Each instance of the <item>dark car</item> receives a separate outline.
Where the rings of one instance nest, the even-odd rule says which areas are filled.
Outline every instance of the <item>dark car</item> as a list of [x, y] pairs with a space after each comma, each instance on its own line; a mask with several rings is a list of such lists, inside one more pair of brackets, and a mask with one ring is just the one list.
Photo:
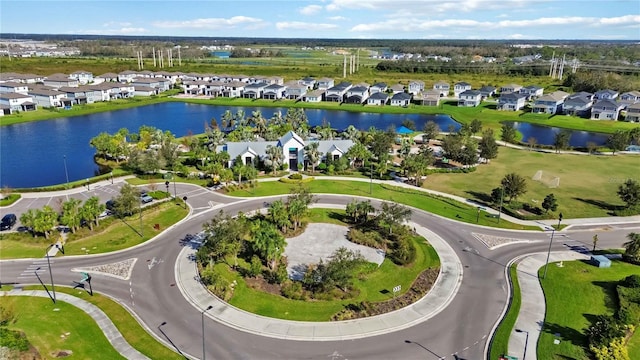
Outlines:
[[10, 230], [15, 224], [17, 220], [17, 218], [15, 214], [10, 213], [2, 217], [0, 224], [0, 230], [4, 231], [5, 230]]
[[115, 201], [113, 199], [109, 199], [111, 200], [106, 201], [105, 206], [107, 210], [114, 211], [116, 206]]

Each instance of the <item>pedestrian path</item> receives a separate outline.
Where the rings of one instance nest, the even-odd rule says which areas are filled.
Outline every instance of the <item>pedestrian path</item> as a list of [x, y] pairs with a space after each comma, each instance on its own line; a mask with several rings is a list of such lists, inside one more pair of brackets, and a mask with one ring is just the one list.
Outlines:
[[[526, 352], [526, 360], [536, 360], [537, 356], [536, 352], [539, 337], [541, 333], [544, 322], [546, 309], [545, 304], [545, 297], [538, 278], [538, 270], [545, 265], [547, 253], [538, 253], [524, 257], [518, 264], [517, 269], [517, 278], [520, 286], [521, 294], [521, 307], [513, 330], [509, 338], [508, 349], [509, 355], [516, 357], [520, 359], [525, 359], [524, 355]], [[557, 262], [588, 259], [589, 255], [584, 254], [572, 251], [551, 252], [548, 266], [558, 266]]]
[[[96, 323], [103, 332], [109, 342], [124, 358], [132, 360], [143, 360], [150, 359], [132, 347], [125, 339], [105, 313], [96, 306], [82, 299], [63, 293], [58, 292], [55, 297], [59, 301], [63, 301], [72, 305], [87, 313]], [[2, 295], [17, 296], [31, 296], [48, 298], [49, 296], [45, 291], [37, 290], [31, 290], [27, 291], [19, 289], [13, 289], [13, 290], [1, 292]]]
[[428, 240], [440, 257], [441, 263], [440, 275], [428, 294], [418, 301], [402, 309], [390, 313], [359, 319], [335, 322], [310, 322], [283, 320], [256, 315], [234, 307], [210, 294], [198, 278], [198, 273], [194, 260], [196, 249], [187, 246], [179, 253], [175, 269], [177, 284], [184, 297], [195, 307], [214, 320], [239, 330], [273, 338], [307, 341], [335, 341], [361, 338], [388, 333], [408, 328], [425, 321], [442, 311], [454, 298], [462, 282], [463, 268], [459, 259], [447, 242], [431, 231], [416, 224], [409, 224], [415, 227], [417, 232]]

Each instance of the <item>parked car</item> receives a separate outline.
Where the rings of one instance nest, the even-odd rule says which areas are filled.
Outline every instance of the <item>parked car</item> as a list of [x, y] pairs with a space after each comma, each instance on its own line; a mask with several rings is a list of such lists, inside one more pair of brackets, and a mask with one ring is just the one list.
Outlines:
[[153, 198], [145, 192], [142, 192], [140, 196], [140, 199], [142, 203], [149, 203], [153, 201]]
[[3, 216], [0, 222], [0, 230], [2, 231], [6, 230], [10, 230], [15, 224], [17, 222], [17, 218], [15, 214], [11, 213]]
[[106, 201], [105, 205], [107, 210], [114, 211], [116, 205], [114, 200], [113, 199], [109, 199], [111, 200]]

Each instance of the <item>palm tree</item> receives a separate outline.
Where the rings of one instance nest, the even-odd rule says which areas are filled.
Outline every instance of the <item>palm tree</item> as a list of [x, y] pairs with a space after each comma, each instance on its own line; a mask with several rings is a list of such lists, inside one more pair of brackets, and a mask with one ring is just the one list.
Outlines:
[[20, 217], [20, 223], [24, 226], [29, 229], [34, 237], [36, 236], [36, 232], [34, 230], [35, 225], [35, 221], [37, 213], [35, 209], [28, 209], [27, 211], [23, 213]]
[[252, 115], [249, 119], [250, 124], [254, 126], [256, 132], [260, 137], [264, 138], [267, 128], [267, 122], [265, 118], [263, 116], [260, 110], [252, 111]]
[[96, 226], [99, 225], [99, 215], [105, 210], [106, 206], [100, 203], [100, 199], [96, 196], [93, 196], [87, 199], [80, 209], [80, 217], [88, 223], [90, 230], [93, 230], [93, 224], [95, 223]]
[[636, 233], [632, 232], [632, 233], [627, 234], [627, 239], [630, 241], [625, 242], [623, 245], [625, 249], [625, 255], [634, 260], [635, 261], [640, 261], [640, 233]]
[[225, 129], [233, 128], [235, 126], [235, 122], [234, 117], [230, 110], [226, 110], [222, 116], [221, 120], [222, 128]]
[[83, 201], [73, 198], [71, 198], [63, 203], [63, 213], [61, 219], [61, 223], [66, 226], [70, 228], [73, 233], [75, 233], [81, 223], [80, 205]]
[[276, 174], [276, 170], [281, 164], [284, 159], [284, 155], [282, 151], [282, 148], [275, 146], [271, 145], [267, 145], [266, 150], [266, 152], [267, 160], [270, 161], [274, 176]]
[[319, 142], [312, 142], [310, 143], [304, 147], [305, 155], [305, 156], [309, 162], [312, 168], [312, 172], [314, 173], [315, 171], [315, 167], [322, 155], [322, 153], [318, 150], [319, 144]]
[[341, 135], [344, 139], [352, 140], [353, 141], [357, 141], [361, 135], [360, 131], [353, 126], [354, 125], [349, 125], [347, 128]]

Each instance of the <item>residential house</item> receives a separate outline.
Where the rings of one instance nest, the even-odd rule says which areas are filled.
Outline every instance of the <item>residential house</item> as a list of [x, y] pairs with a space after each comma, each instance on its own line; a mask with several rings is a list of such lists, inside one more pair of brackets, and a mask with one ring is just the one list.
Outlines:
[[408, 93], [413, 94], [411, 95], [416, 95], [424, 91], [425, 87], [425, 85], [424, 81], [418, 80], [413, 80], [409, 82], [408, 87]]
[[153, 87], [141, 85], [134, 85], [134, 96], [150, 96], [157, 95], [159, 91], [158, 89]]
[[410, 105], [411, 99], [412, 99], [412, 95], [408, 93], [400, 92], [399, 93], [395, 93], [391, 98], [390, 106], [401, 106], [406, 107], [406, 106]]
[[87, 91], [91, 91], [93, 95], [94, 101], [110, 101], [111, 99], [110, 92], [111, 88], [115, 83], [108, 83], [102, 82], [97, 84], [95, 83], [86, 87]]
[[117, 82], [118, 80], [118, 74], [108, 72], [100, 75], [94, 78], [94, 83], [109, 82]]
[[285, 98], [288, 99], [296, 100], [303, 99], [304, 96], [308, 89], [309, 88], [305, 85], [294, 81], [292, 81], [285, 84]]
[[[154, 77], [159, 77], [168, 80], [172, 85], [176, 84], [179, 78], [182, 73], [177, 73], [179, 72], [173, 73], [165, 71], [154, 72]], [[210, 78], [212, 78], [212, 75], [209, 75]]]
[[223, 92], [226, 86], [224, 82], [218, 81], [211, 81], [205, 86], [204, 95], [208, 96], [215, 97], [223, 96]]
[[459, 95], [463, 92], [468, 91], [466, 90], [471, 90], [472, 88], [471, 84], [464, 82], [458, 82], [454, 84], [454, 96], [459, 99]]
[[617, 91], [609, 89], [604, 89], [606, 90], [601, 90], [596, 92], [594, 95], [594, 99], [599, 100], [614, 100], [620, 95]]
[[[157, 90], [157, 94], [158, 93], [166, 91], [170, 89], [170, 81], [163, 79], [165, 78], [138, 77], [131, 80], [131, 85], [141, 87], [151, 87]], [[195, 80], [198, 81], [205, 81], [203, 80]]]
[[276, 83], [268, 85], [264, 90], [263, 97], [265, 99], [278, 100], [284, 98], [285, 96], [286, 87], [282, 85], [276, 84], [274, 84]]
[[492, 86], [482, 86], [479, 90], [481, 94], [481, 98], [482, 100], [486, 100], [487, 98], [494, 97], [496, 94], [496, 88]]
[[137, 76], [138, 74], [135, 72], [130, 70], [126, 70], [119, 73], [117, 79], [118, 82], [130, 82], [134, 80]]
[[10, 92], [23, 94], [26, 95], [28, 94], [28, 85], [25, 83], [20, 83], [12, 81], [1, 83], [0, 84], [0, 93]]
[[118, 90], [114, 89], [112, 90], [112, 94], [115, 94], [119, 96], [119, 98], [130, 98], [135, 96], [135, 88], [132, 84], [126, 83], [121, 83], [123, 84], [118, 84]]
[[93, 73], [87, 71], [79, 70], [81, 71], [76, 71], [70, 74], [70, 78], [77, 80], [78, 80], [79, 85], [85, 85], [93, 82], [94, 81], [94, 77]]
[[473, 107], [480, 105], [481, 101], [481, 94], [479, 90], [466, 90], [459, 94], [458, 106]]
[[242, 97], [246, 98], [255, 99], [259, 99], [263, 98], [263, 94], [265, 89], [269, 84], [265, 82], [255, 82], [249, 84], [244, 87], [244, 91], [243, 92]]
[[391, 90], [392, 94], [404, 93], [405, 90], [403, 85], [401, 84], [393, 84], [389, 89]]
[[[90, 102], [86, 94], [86, 89], [81, 87], [61, 87], [57, 90], [65, 95], [62, 95], [73, 102], [73, 104], [86, 104]], [[92, 96], [90, 103], [96, 102]], [[93, 96], [93, 91], [92, 94]]]
[[312, 90], [315, 88], [316, 84], [316, 80], [312, 77], [306, 77], [298, 81], [300, 84], [305, 86], [308, 90]]
[[243, 92], [246, 85], [246, 83], [238, 81], [230, 81], [232, 82], [225, 83], [225, 85], [222, 92], [222, 96], [232, 98], [237, 98], [241, 97]]
[[617, 120], [624, 105], [616, 102], [615, 100], [605, 99], [596, 101], [591, 110], [591, 115], [590, 119], [595, 120]]
[[564, 101], [569, 94], [561, 91], [557, 91], [546, 95], [544, 95], [534, 100], [534, 104], [532, 108], [532, 113], [555, 114], [560, 114], [563, 110], [563, 105]]
[[74, 100], [66, 97], [66, 93], [55, 90], [50, 90], [38, 88], [30, 90], [29, 95], [33, 96], [33, 101], [39, 106], [45, 108], [60, 108], [58, 107], [70, 108], [73, 106]]
[[282, 85], [284, 85], [284, 78], [279, 76], [268, 76], [270, 77], [266, 77], [265, 81], [269, 84]]
[[387, 87], [386, 83], [382, 82], [378, 82], [380, 83], [373, 84], [370, 88], [370, 94], [372, 94], [372, 95], [378, 92], [385, 92], [387, 91]]
[[446, 97], [449, 95], [450, 89], [450, 84], [446, 82], [442, 81], [437, 81], [433, 86], [433, 90], [439, 91], [440, 95], [440, 97]]
[[440, 91], [436, 90], [429, 90], [421, 95], [421, 100], [423, 105], [428, 106], [438, 106], [442, 96]]
[[526, 95], [521, 94], [514, 92], [507, 92], [505, 93], [501, 93], [498, 101], [497, 110], [517, 111], [525, 107], [526, 99]]
[[589, 117], [590, 115], [591, 108], [593, 104], [593, 94], [588, 93], [584, 92], [574, 94], [570, 95], [565, 99], [563, 106], [563, 113], [567, 115], [583, 117]]
[[312, 140], [306, 141], [294, 132], [290, 131], [276, 141], [234, 142], [227, 142], [226, 144], [219, 146], [217, 150], [227, 152], [229, 156], [229, 167], [233, 166], [235, 159], [239, 157], [244, 165], [253, 164], [256, 158], [265, 159], [267, 155], [266, 152], [267, 147], [271, 146], [279, 148], [284, 156], [284, 162], [291, 171], [298, 171], [310, 165], [305, 155], [305, 146], [313, 142], [318, 142], [318, 151], [323, 155], [320, 161], [328, 159], [336, 160], [345, 155], [350, 148], [354, 144], [352, 140]]
[[640, 102], [640, 91], [631, 91], [621, 94], [619, 98], [620, 102], [627, 104], [633, 104], [639, 102]]
[[325, 92], [326, 91], [322, 90], [317, 89], [319, 90], [314, 90], [306, 93], [303, 98], [305, 102], [313, 102], [317, 103], [322, 101]]
[[31, 84], [40, 83], [44, 81], [44, 77], [40, 75], [31, 74], [11, 73], [0, 73], [0, 82], [16, 82], [20, 83]]
[[508, 93], [519, 93], [522, 88], [522, 86], [517, 84], [512, 84], [514, 83], [510, 84], [509, 84], [502, 86], [500, 90], [501, 94]]
[[362, 86], [354, 86], [347, 91], [346, 96], [345, 102], [348, 103], [361, 104], [365, 102], [369, 95], [369, 91], [368, 87]]
[[[137, 71], [138, 78], [150, 78], [155, 77], [155, 73], [149, 70], [143, 70], [138, 72]], [[197, 80], [203, 80], [205, 79], [199, 78], [194, 79]]]
[[[181, 87], [183, 88], [184, 94], [189, 95], [203, 95], [206, 87], [209, 83], [208, 81], [196, 80], [187, 80], [182, 82]], [[142, 84], [138, 86], [143, 86]]]
[[351, 83], [347, 82], [342, 82], [326, 90], [324, 98], [325, 101], [336, 102], [343, 102], [346, 94], [348, 90], [352, 87]]
[[3, 108], [3, 113], [7, 112], [6, 108], [9, 108], [8, 112], [12, 113], [16, 111], [31, 111], [37, 109], [37, 105], [34, 101], [32, 96], [19, 93], [6, 92], [8, 93], [0, 93], [0, 104]]
[[330, 78], [320, 78], [322, 79], [318, 79], [316, 83], [317, 85], [317, 89], [322, 90], [327, 90], [335, 86], [334, 84], [334, 80]]
[[79, 85], [78, 80], [69, 78], [66, 74], [54, 74], [50, 76], [43, 80], [44, 85], [53, 87], [58, 88], [65, 86], [70, 87], [78, 87]]
[[638, 102], [627, 106], [627, 109], [626, 116], [625, 120], [629, 122], [640, 122], [640, 102]]
[[388, 101], [389, 97], [387, 93], [379, 91], [372, 94], [372, 95], [367, 98], [367, 105], [375, 105], [379, 106], [386, 105]]
[[527, 95], [527, 100], [531, 100], [539, 97], [543, 95], [545, 89], [541, 87], [536, 85], [531, 85], [529, 86], [523, 87], [520, 91], [521, 94], [523, 94]]

